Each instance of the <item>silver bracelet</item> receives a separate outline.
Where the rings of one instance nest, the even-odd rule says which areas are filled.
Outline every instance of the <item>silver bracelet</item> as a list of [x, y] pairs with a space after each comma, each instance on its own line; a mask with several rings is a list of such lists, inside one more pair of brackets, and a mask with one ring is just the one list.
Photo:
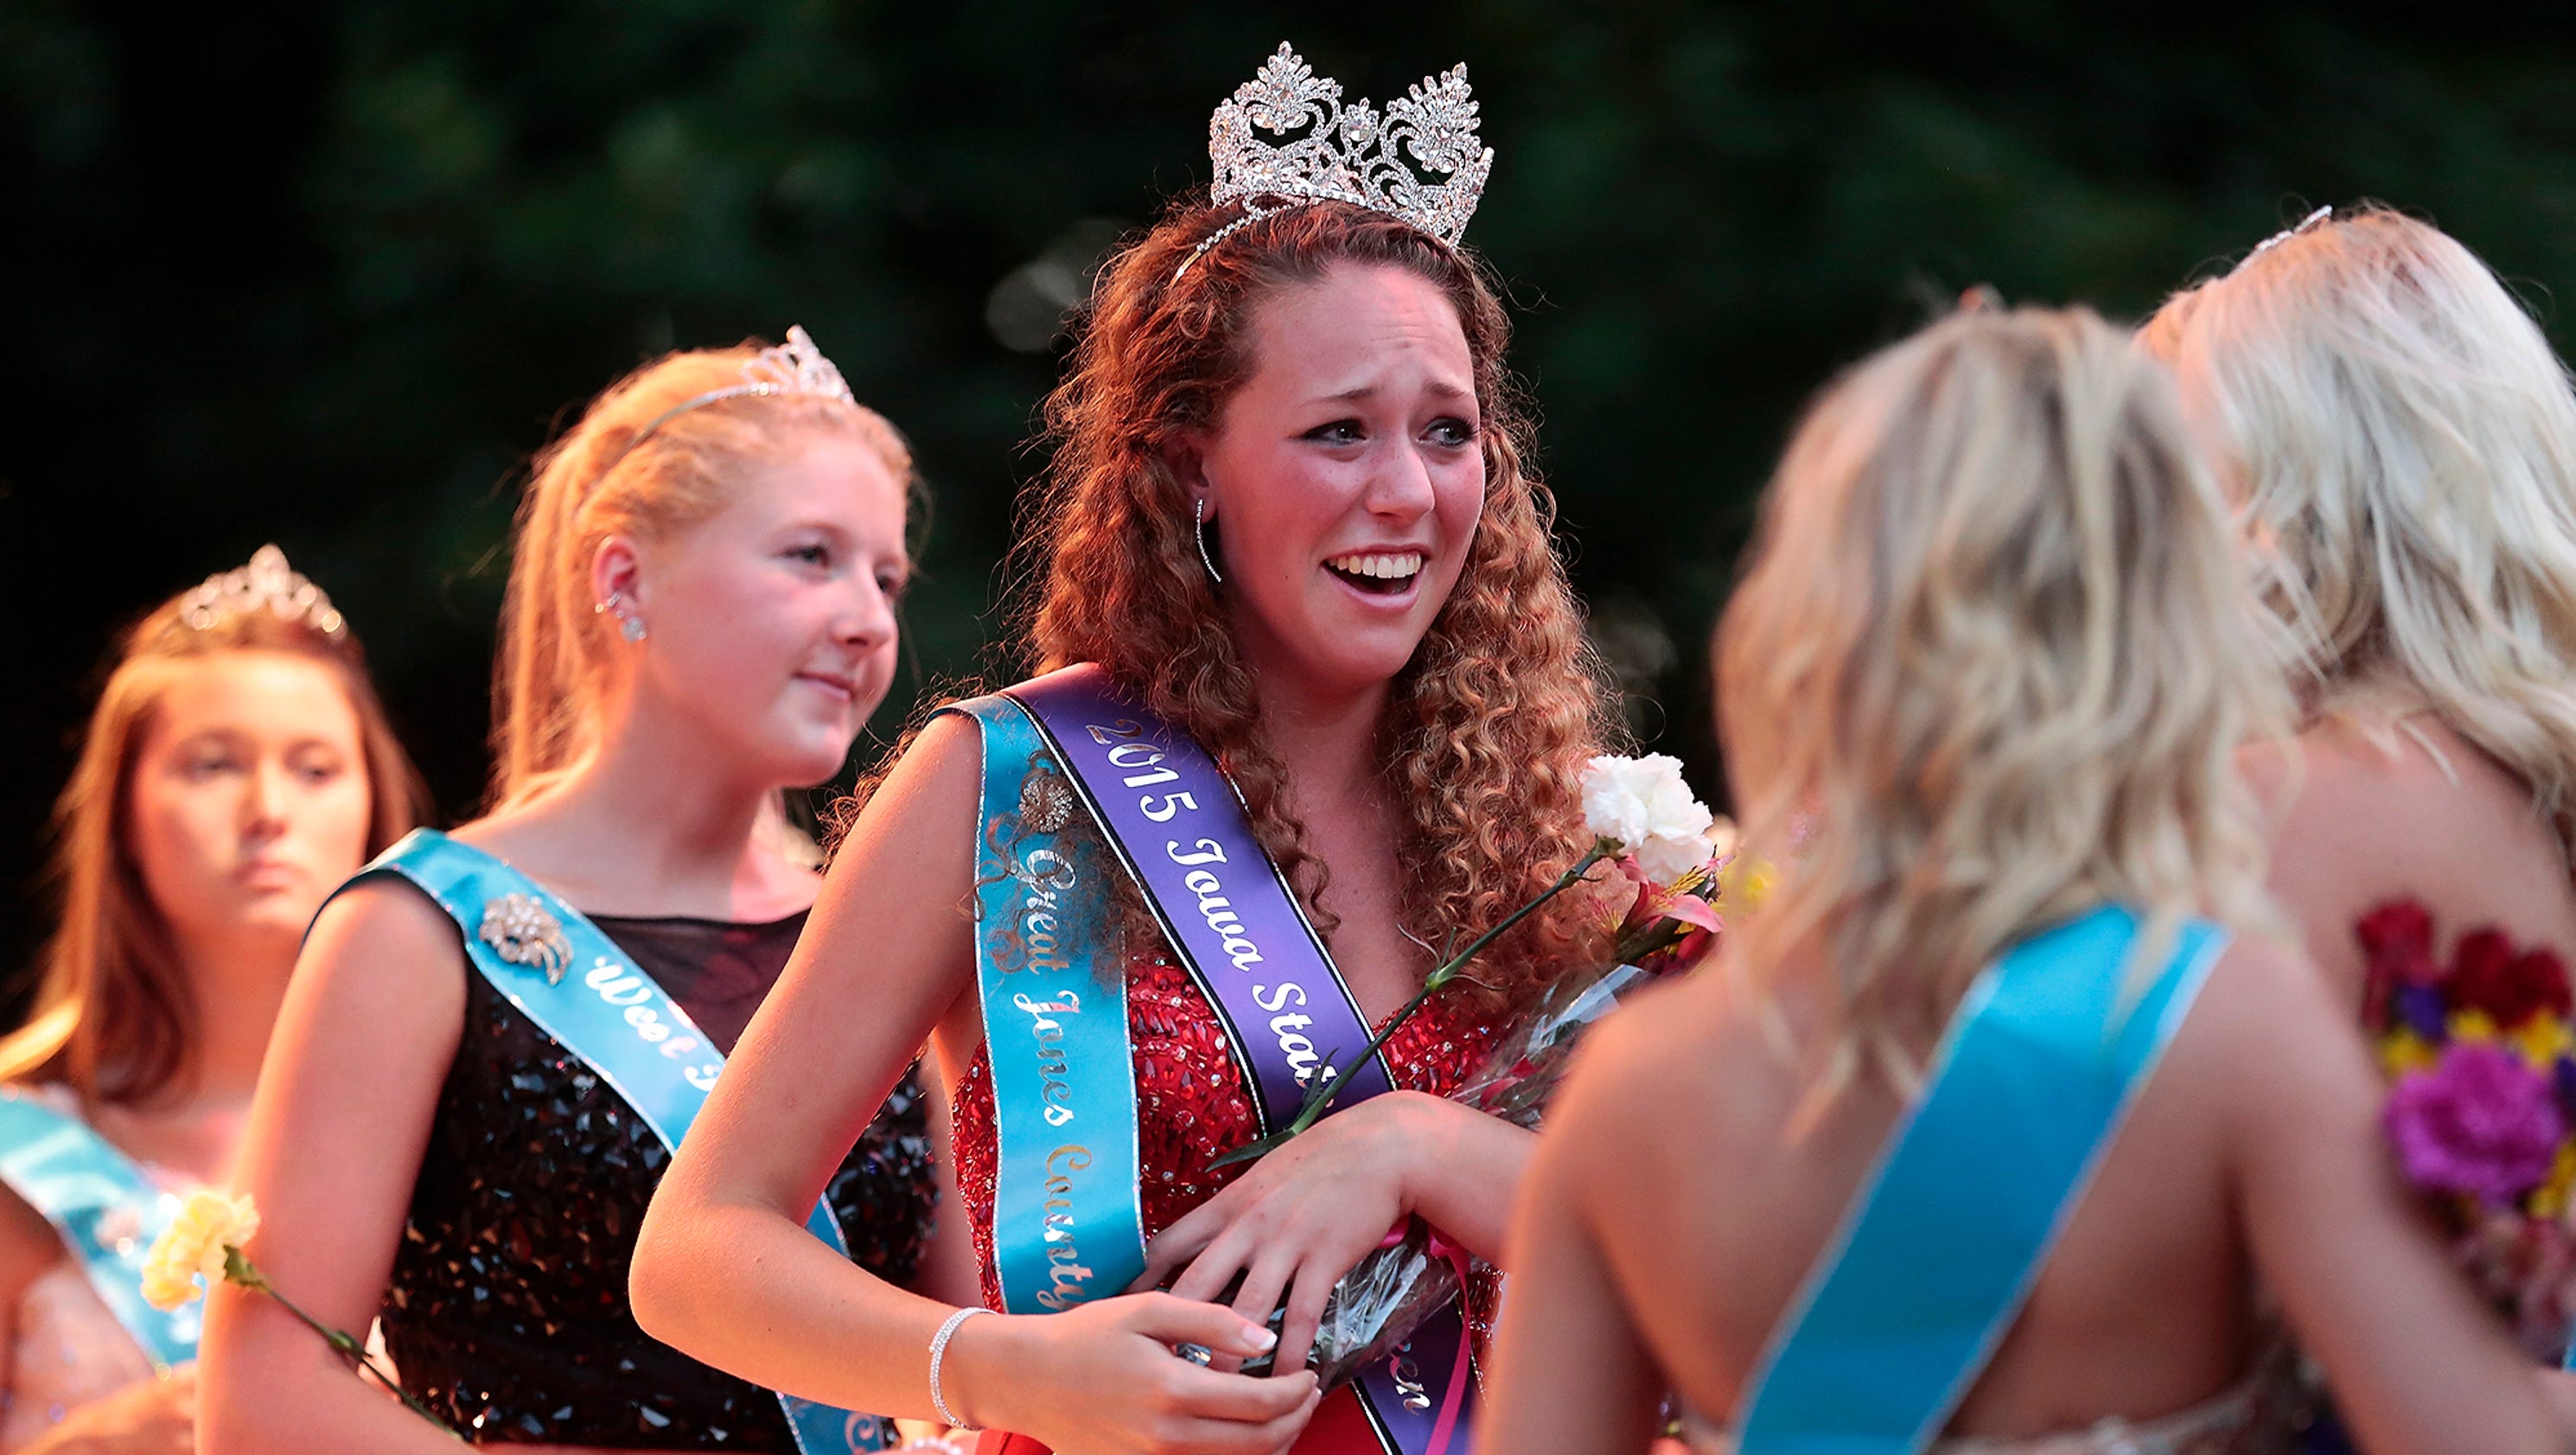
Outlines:
[[949, 1427], [965, 1427], [966, 1423], [947, 1404], [941, 1387], [941, 1369], [945, 1351], [958, 1327], [969, 1318], [992, 1311], [980, 1306], [966, 1306], [955, 1310], [941, 1325], [930, 1342], [928, 1382], [931, 1400], [938, 1417]]

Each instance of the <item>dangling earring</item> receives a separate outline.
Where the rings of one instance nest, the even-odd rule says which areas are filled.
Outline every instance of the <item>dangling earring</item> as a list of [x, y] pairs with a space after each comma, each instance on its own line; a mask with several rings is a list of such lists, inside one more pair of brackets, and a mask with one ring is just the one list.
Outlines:
[[1198, 551], [1208, 575], [1214, 583], [1222, 584], [1225, 578], [1215, 565], [1207, 547], [1204, 531], [1205, 522], [1204, 511], [1205, 502], [1203, 497], [1194, 502], [1194, 533]]
[[620, 635], [629, 643], [639, 643], [646, 639], [647, 630], [644, 622], [628, 608], [621, 593], [613, 592], [604, 600], [594, 604], [594, 613], [610, 613], [618, 618]]

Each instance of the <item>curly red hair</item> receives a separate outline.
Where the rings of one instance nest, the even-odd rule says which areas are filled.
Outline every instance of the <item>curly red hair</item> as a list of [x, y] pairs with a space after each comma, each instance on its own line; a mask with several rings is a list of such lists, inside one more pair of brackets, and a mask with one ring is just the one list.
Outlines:
[[[1201, 254], [1202, 241], [1242, 214], [1232, 206], [1182, 205], [1106, 265], [1064, 379], [1044, 407], [1054, 463], [1024, 499], [1024, 532], [1015, 555], [1030, 586], [1016, 622], [1024, 653], [1040, 670], [1098, 661], [1152, 710], [1189, 731], [1217, 757], [1243, 793], [1255, 830], [1329, 933], [1328, 874], [1288, 806], [1287, 771], [1260, 734], [1256, 690], [1195, 547], [1190, 500], [1167, 453], [1186, 432], [1213, 429], [1227, 398], [1253, 372], [1252, 306], [1270, 290], [1318, 280], [1340, 263], [1402, 268], [1438, 286], [1454, 305], [1473, 360], [1486, 478], [1483, 512], [1459, 581], [1391, 694], [1381, 743], [1385, 770], [1405, 806], [1408, 929], [1429, 944], [1469, 936], [1532, 898], [1588, 846], [1578, 787], [1583, 764], [1613, 736], [1611, 694], [1552, 543], [1554, 497], [1528, 469], [1529, 418], [1503, 360], [1510, 327], [1494, 289], [1473, 258], [1386, 214], [1329, 201], [1291, 207], [1239, 227]], [[1498, 1003], [1526, 995], [1597, 916], [1572, 895], [1497, 944], [1478, 971]]]

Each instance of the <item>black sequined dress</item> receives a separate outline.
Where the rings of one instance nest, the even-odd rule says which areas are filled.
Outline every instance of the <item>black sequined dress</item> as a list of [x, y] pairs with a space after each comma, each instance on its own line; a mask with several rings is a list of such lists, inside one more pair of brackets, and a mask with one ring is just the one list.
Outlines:
[[[551, 1443], [627, 1449], [793, 1451], [794, 1445], [774, 1394], [690, 1359], [643, 1334], [631, 1315], [626, 1282], [639, 1224], [669, 1154], [617, 1094], [476, 974], [469, 971], [463, 1036], [444, 1086], [381, 1314], [384, 1339], [405, 1387], [479, 1443]], [[688, 1012], [710, 1039], [728, 1053], [787, 960], [806, 916], [762, 924], [594, 917], [594, 922]], [[828, 1196], [857, 1262], [897, 1284], [911, 1281], [930, 1230], [937, 1194], [921, 1087], [909, 1071], [828, 1186]]]

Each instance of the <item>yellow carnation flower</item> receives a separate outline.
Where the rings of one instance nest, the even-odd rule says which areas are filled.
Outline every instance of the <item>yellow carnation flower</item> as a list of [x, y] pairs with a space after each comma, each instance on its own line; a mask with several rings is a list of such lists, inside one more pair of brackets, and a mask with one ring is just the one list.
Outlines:
[[1721, 872], [1719, 900], [1729, 914], [1749, 914], [1757, 910], [1776, 888], [1778, 874], [1769, 862], [1754, 854], [1737, 853], [1727, 861]]
[[2530, 1066], [2537, 1070], [2548, 1071], [2558, 1056], [2576, 1047], [2576, 1038], [2565, 1023], [2551, 1015], [2537, 1015], [2507, 1034], [2507, 1038]]
[[2544, 1183], [2531, 1194], [2529, 1210], [2533, 1216], [2546, 1219], [2556, 1217], [2567, 1208], [2571, 1184], [2576, 1184], [2576, 1148], [2562, 1144], [2554, 1160], [2552, 1171]]
[[2385, 1074], [2393, 1078], [2411, 1073], [2432, 1070], [2440, 1062], [2438, 1049], [2411, 1029], [2400, 1027], [2388, 1035], [2381, 1044], [2380, 1053]]
[[259, 1215], [251, 1197], [235, 1197], [210, 1188], [189, 1194], [173, 1224], [157, 1239], [147, 1254], [142, 1281], [143, 1295], [154, 1307], [170, 1311], [201, 1295], [198, 1277], [210, 1288], [224, 1279], [229, 1250], [244, 1246], [258, 1230]]

